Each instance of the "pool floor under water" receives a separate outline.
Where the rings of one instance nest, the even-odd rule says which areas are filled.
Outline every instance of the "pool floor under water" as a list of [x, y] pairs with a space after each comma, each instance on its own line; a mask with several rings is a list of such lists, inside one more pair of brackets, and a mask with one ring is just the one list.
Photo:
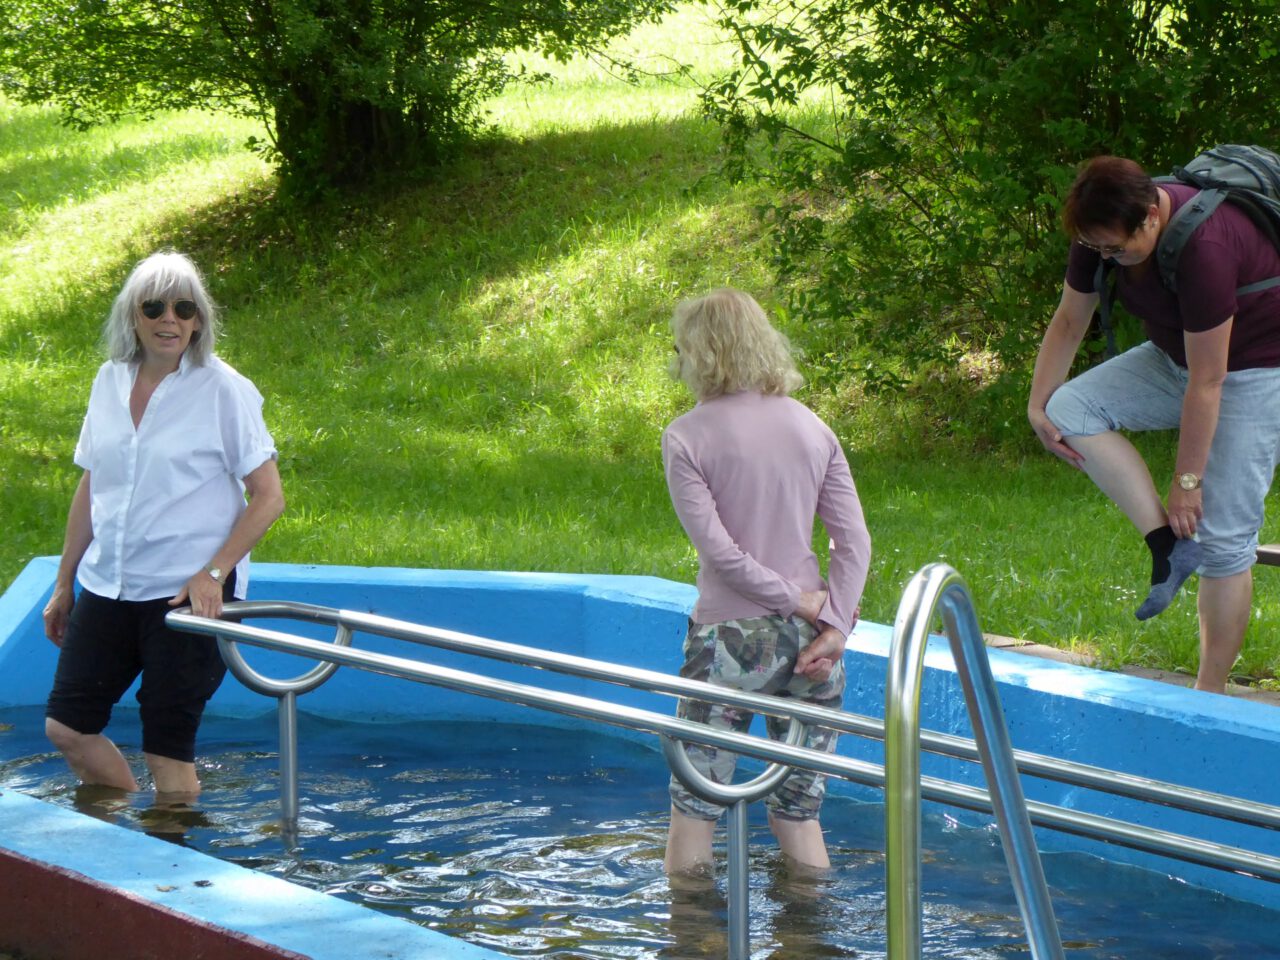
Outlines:
[[[656, 749], [605, 734], [531, 726], [433, 722], [381, 724], [338, 723], [305, 715], [300, 718], [301, 814], [295, 845], [280, 830], [274, 717], [206, 720], [201, 735], [202, 797], [194, 807], [160, 808], [147, 791], [133, 794], [79, 787], [44, 740], [41, 708], [0, 709], [0, 788], [14, 789], [377, 909], [513, 956], [556, 958], [722, 958], [726, 955], [724, 885], [672, 892], [661, 870], [668, 804], [665, 765]], [[1076, 854], [1049, 854], [1043, 858], [1067, 956], [1073, 960], [1205, 960], [1279, 957], [1280, 914], [1157, 874]], [[885, 956], [882, 806], [829, 796], [823, 815], [834, 870], [819, 881], [790, 875], [777, 856], [760, 809], [752, 813], [751, 938], [754, 960]], [[1000, 960], [1029, 954], [995, 830], [961, 826], [943, 813], [925, 821], [925, 956]], [[140, 771], [136, 714], [122, 710], [110, 732]]]

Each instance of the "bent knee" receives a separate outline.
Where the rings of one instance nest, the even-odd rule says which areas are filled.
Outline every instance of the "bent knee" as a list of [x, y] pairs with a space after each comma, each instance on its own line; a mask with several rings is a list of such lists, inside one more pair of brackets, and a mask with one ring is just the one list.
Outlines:
[[45, 734], [48, 740], [62, 752], [72, 748], [93, 735], [82, 733], [51, 717], [46, 717], [45, 726]]
[[1199, 572], [1202, 577], [1213, 579], [1224, 579], [1248, 571], [1255, 565], [1257, 558], [1256, 539], [1252, 545], [1242, 545], [1236, 544], [1225, 546], [1205, 542], [1206, 551]]
[[1050, 420], [1064, 436], [1088, 436], [1113, 430], [1114, 426], [1107, 423], [1098, 410], [1095, 404], [1070, 381], [1057, 389], [1051, 396], [1046, 406], [1046, 413]]

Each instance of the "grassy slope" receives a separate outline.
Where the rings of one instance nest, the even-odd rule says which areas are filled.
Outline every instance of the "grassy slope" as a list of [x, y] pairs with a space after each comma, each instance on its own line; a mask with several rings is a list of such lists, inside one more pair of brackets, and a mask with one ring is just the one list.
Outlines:
[[[95, 337], [111, 298], [133, 261], [164, 244], [194, 253], [227, 311], [222, 355], [259, 384], [281, 453], [290, 510], [254, 555], [263, 560], [442, 567], [645, 573], [690, 581], [696, 563], [666, 500], [657, 434], [689, 400], [663, 373], [670, 350], [666, 319], [674, 300], [728, 282], [771, 298], [767, 247], [752, 214], [753, 192], [714, 180], [718, 135], [697, 118], [689, 85], [657, 80], [626, 88], [590, 63], [574, 63], [553, 89], [514, 91], [492, 105], [500, 136], [427, 178], [371, 196], [343, 211], [279, 214], [270, 206], [270, 173], [240, 146], [253, 128], [239, 121], [188, 114], [78, 134], [61, 129], [51, 112], [0, 106], [0, 541], [0, 582], [7, 583], [32, 556], [57, 552], [75, 471], [69, 459], [98, 354]], [[921, 426], [916, 414], [860, 398], [854, 361], [836, 391], [804, 395], [837, 427], [848, 449], [875, 539], [876, 559], [863, 611], [871, 619], [891, 622], [903, 582], [923, 563], [945, 558], [969, 578], [986, 630], [1099, 651], [1107, 661], [1190, 667], [1194, 664], [1195, 607], [1188, 598], [1147, 626], [1132, 620], [1144, 564], [1140, 543], [1083, 478], [1028, 447], [980, 455]], [[724, 55], [693, 11], [630, 40], [628, 45], [699, 63], [705, 76]], [[1280, 665], [1280, 615], [1270, 574], [1264, 572], [1244, 671], [1269, 675]], [[1147, 445], [1155, 463], [1168, 464], [1170, 444], [1158, 439]]]

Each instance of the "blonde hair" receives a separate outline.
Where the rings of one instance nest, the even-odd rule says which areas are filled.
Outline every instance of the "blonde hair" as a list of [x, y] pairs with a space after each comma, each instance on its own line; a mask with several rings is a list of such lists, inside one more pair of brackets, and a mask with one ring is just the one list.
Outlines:
[[749, 294], [730, 288], [719, 288], [701, 297], [683, 301], [675, 308], [672, 325], [677, 353], [670, 366], [671, 376], [684, 382], [699, 400], [750, 390], [766, 394], [787, 395], [804, 383], [796, 368], [788, 339], [772, 326], [760, 305]]
[[142, 301], [153, 299], [192, 299], [197, 306], [200, 329], [194, 332], [186, 351], [191, 362], [202, 366], [212, 357], [218, 330], [217, 307], [207, 293], [199, 270], [187, 256], [174, 252], [158, 252], [146, 258], [136, 265], [114, 302], [103, 331], [103, 339], [110, 360], [127, 362], [138, 358], [143, 351], [136, 331]]

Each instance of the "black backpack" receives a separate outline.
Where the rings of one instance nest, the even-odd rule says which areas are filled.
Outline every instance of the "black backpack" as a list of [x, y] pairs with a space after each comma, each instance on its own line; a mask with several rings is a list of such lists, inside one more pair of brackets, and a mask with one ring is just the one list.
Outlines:
[[[1194, 231], [1225, 201], [1244, 212], [1264, 236], [1280, 251], [1280, 156], [1264, 147], [1224, 144], [1201, 153], [1184, 167], [1175, 167], [1172, 176], [1155, 178], [1156, 183], [1180, 183], [1198, 187], [1200, 192], [1176, 211], [1167, 224], [1156, 249], [1156, 257], [1162, 283], [1169, 290], [1176, 293], [1176, 273], [1183, 248]], [[1114, 284], [1110, 276], [1115, 264], [1107, 258], [1101, 258], [1095, 277], [1095, 289], [1100, 295], [1099, 311], [1102, 328], [1106, 336], [1108, 358], [1116, 353], [1111, 313], [1115, 295]], [[1245, 285], [1236, 290], [1238, 297], [1280, 285], [1280, 275]]]

